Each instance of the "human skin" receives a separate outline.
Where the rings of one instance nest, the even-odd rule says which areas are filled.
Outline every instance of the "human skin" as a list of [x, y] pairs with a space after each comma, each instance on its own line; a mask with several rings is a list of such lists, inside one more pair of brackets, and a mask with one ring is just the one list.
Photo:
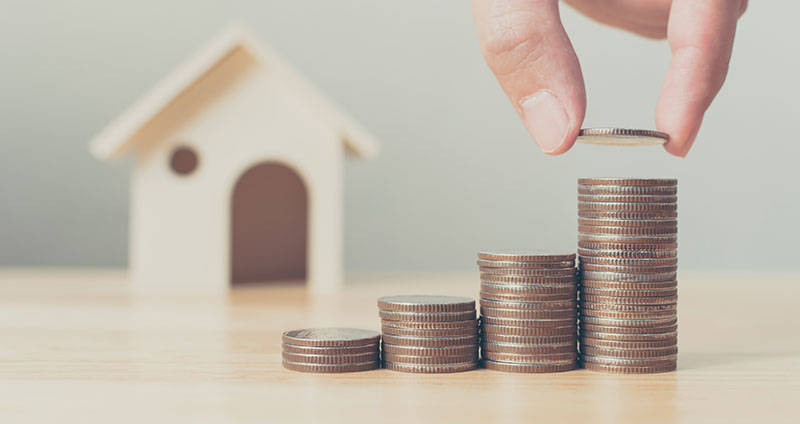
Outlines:
[[[574, 144], [584, 119], [586, 107], [585, 87], [579, 62], [560, 20], [558, 0], [472, 0], [472, 6], [479, 42], [484, 58], [514, 106], [530, 134], [545, 153], [555, 155], [565, 153]], [[593, 19], [652, 39], [667, 39], [672, 53], [672, 58], [665, 76], [655, 111], [656, 128], [671, 135], [664, 147], [671, 154], [682, 157], [687, 155], [699, 131], [705, 112], [722, 86], [727, 74], [737, 22], [747, 7], [747, 0], [563, 0], [569, 5]]]

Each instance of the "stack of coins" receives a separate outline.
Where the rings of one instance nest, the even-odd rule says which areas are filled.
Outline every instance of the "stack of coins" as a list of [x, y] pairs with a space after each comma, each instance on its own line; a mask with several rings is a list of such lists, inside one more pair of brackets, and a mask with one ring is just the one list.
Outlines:
[[477, 254], [481, 280], [481, 351], [482, 363], [486, 368], [501, 371], [534, 373], [567, 371], [577, 368], [577, 272], [574, 253], [535, 251], [484, 251]]
[[446, 373], [466, 371], [478, 368], [478, 327], [474, 299], [448, 296], [407, 295], [409, 296], [389, 296], [378, 299], [379, 314], [382, 321], [383, 340], [382, 345], [382, 356], [384, 367], [396, 371], [416, 373]]
[[585, 178], [578, 181], [580, 297], [580, 349], [582, 366], [591, 370], [621, 373], [651, 373], [672, 371], [676, 368], [677, 348], [677, 179], [664, 179]]
[[307, 329], [285, 331], [282, 336], [282, 348], [283, 366], [288, 369], [302, 372], [325, 373], [338, 373], [364, 371], [378, 368], [380, 364], [379, 351], [380, 334], [374, 331], [351, 328], [311, 328]]

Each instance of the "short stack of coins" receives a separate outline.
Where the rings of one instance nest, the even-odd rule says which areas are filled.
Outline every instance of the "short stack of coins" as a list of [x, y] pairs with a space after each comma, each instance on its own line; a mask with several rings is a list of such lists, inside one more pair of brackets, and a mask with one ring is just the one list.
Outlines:
[[570, 252], [520, 251], [483, 251], [478, 253], [478, 261], [481, 283], [480, 301], [481, 309], [481, 353], [482, 365], [489, 369], [510, 372], [539, 373], [568, 371], [577, 368], [577, 270], [575, 266], [575, 254]]
[[677, 352], [677, 179], [584, 178], [578, 180], [580, 307], [580, 349], [582, 366], [590, 370], [630, 374], [666, 372], [676, 369]]
[[384, 367], [390, 370], [414, 373], [447, 373], [467, 371], [477, 368], [479, 339], [475, 300], [463, 297], [421, 295], [384, 296], [378, 299], [379, 314], [382, 322], [382, 357]]
[[283, 332], [282, 338], [282, 356], [284, 368], [296, 371], [318, 373], [340, 373], [373, 370], [380, 366], [379, 348], [380, 334], [375, 331], [350, 328], [310, 328]]

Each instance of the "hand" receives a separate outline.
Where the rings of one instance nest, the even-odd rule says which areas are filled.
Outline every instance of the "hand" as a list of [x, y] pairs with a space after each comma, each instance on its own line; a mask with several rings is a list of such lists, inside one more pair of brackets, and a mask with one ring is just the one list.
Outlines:
[[[553, 155], [564, 153], [574, 144], [584, 119], [586, 103], [584, 82], [578, 60], [560, 20], [558, 0], [473, 0], [472, 5], [480, 46], [486, 61], [515, 107], [526, 127], [544, 152]], [[694, 141], [706, 110], [724, 82], [727, 73], [737, 21], [746, 8], [748, 0], [564, 0], [571, 6], [595, 20], [651, 38], [668, 38], [673, 56], [656, 106], [656, 127], [671, 136], [665, 149], [674, 155], [685, 157]]]

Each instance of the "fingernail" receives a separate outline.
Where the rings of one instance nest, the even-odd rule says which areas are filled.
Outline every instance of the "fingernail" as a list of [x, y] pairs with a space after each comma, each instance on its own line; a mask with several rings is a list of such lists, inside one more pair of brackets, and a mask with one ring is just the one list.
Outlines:
[[520, 103], [523, 115], [524, 124], [540, 148], [546, 153], [552, 153], [558, 150], [563, 143], [570, 128], [570, 120], [565, 108], [559, 99], [552, 92], [545, 90], [541, 90], [535, 94], [522, 99]]

